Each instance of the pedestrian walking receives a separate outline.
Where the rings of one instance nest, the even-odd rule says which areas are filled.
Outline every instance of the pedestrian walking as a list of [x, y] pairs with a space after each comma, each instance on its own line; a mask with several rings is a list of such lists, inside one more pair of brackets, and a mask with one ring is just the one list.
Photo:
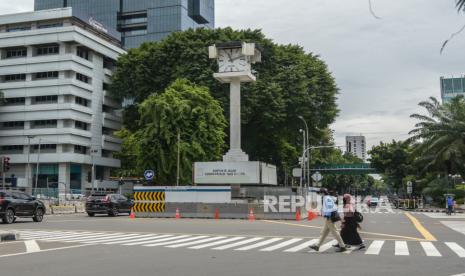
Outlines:
[[451, 215], [453, 211], [454, 202], [452, 198], [453, 197], [449, 195], [447, 198], [446, 202], [447, 208], [447, 215]]
[[329, 195], [328, 190], [323, 188], [320, 192], [324, 195], [323, 200], [322, 213], [325, 222], [321, 234], [321, 236], [318, 243], [314, 245], [310, 246], [310, 248], [318, 252], [320, 247], [321, 246], [330, 232], [333, 236], [338, 242], [339, 248], [336, 250], [339, 252], [343, 252], [347, 250], [346, 246], [344, 242], [338, 232], [335, 226], [336, 222], [341, 220], [333, 196]]
[[360, 228], [360, 224], [364, 217], [357, 211], [355, 207], [355, 203], [353, 197], [349, 194], [344, 194], [343, 199], [344, 209], [343, 207], [344, 213], [344, 218], [342, 223], [340, 235], [347, 247], [348, 246], [354, 246], [360, 249], [366, 248], [358, 232], [358, 228]]

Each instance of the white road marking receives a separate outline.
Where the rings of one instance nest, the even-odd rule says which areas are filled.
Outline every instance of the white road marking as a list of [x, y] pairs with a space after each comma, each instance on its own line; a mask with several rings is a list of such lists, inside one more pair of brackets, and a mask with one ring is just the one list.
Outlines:
[[440, 221], [442, 224], [452, 229], [453, 230], [465, 235], [465, 221]]
[[165, 246], [165, 247], [172, 248], [176, 248], [188, 246], [205, 243], [206, 242], [216, 241], [217, 240], [227, 238], [224, 236], [220, 236], [218, 237], [212, 237], [205, 239], [193, 241], [185, 243], [178, 244]]
[[109, 240], [107, 239], [111, 237], [115, 238], [119, 237], [123, 237], [126, 235], [123, 233], [117, 233], [113, 234], [106, 234], [95, 236], [82, 237], [69, 239], [63, 239], [63, 241], [70, 242], [84, 242], [92, 240], [92, 241], [97, 240]]
[[456, 243], [454, 242], [445, 242], [445, 244], [461, 258], [465, 258], [465, 249]]
[[366, 251], [365, 254], [370, 255], [379, 255], [383, 245], [384, 245], [385, 241], [381, 240], [376, 240], [372, 242]]
[[[331, 248], [335, 244], [336, 240], [331, 240], [331, 241], [326, 243], [321, 246], [320, 247], [318, 252], [324, 252]], [[312, 252], [317, 252], [315, 251], [309, 251]]]
[[218, 245], [224, 244], [230, 242], [236, 241], [242, 239], [246, 238], [244, 237], [235, 237], [231, 238], [223, 240], [210, 243], [199, 245], [191, 247], [188, 248], [193, 249], [200, 249], [208, 247], [212, 247]]
[[408, 246], [406, 241], [395, 241], [395, 255], [398, 256], [407, 256], [409, 255], [409, 251]]
[[241, 251], [245, 251], [260, 247], [270, 244], [277, 241], [282, 240], [282, 238], [272, 238], [267, 240], [254, 244], [239, 248], [235, 249], [236, 250]]
[[141, 245], [147, 247], [151, 247], [167, 245], [172, 244], [181, 243], [194, 240], [201, 239], [209, 237], [210, 236], [196, 236], [192, 237], [183, 239], [174, 240], [172, 241], [160, 242], [149, 244]]
[[442, 256], [441, 254], [433, 244], [432, 242], [420, 242], [421, 246], [423, 247], [424, 251], [427, 256], [437, 257], [441, 257]]
[[288, 240], [281, 243], [277, 244], [276, 245], [261, 249], [260, 251], [265, 251], [267, 252], [282, 248], [300, 241], [303, 239], [299, 238], [294, 238], [289, 240]]
[[424, 215], [431, 218], [442, 219], [465, 219], [465, 214], [456, 214], [458, 213], [449, 216], [444, 213], [423, 213], [423, 215]]
[[185, 235], [174, 237], [172, 236], [174, 235], [164, 235], [153, 238], [142, 241], [134, 240], [138, 242], [136, 242], [126, 243], [122, 245], [132, 246], [135, 245], [140, 245], [154, 242], [155, 241], [162, 241], [176, 239], [182, 237], [189, 237], [189, 235]]
[[128, 234], [121, 237], [122, 236], [113, 237], [102, 239], [88, 241], [82, 242], [85, 243], [96, 243], [103, 244], [107, 242], [123, 240], [127, 240], [133, 238], [139, 238], [143, 236], [139, 234]]
[[297, 246], [290, 248], [286, 250], [283, 251], [286, 252], [295, 252], [299, 251], [303, 249], [307, 249], [308, 247], [317, 243], [318, 241], [318, 239], [312, 239]]
[[26, 252], [30, 253], [37, 252], [41, 250], [39, 246], [35, 240], [26, 240], [28, 241], [24, 241], [24, 243], [26, 247]]
[[255, 238], [253, 238], [241, 241], [235, 243], [222, 246], [214, 248], [212, 249], [215, 250], [223, 250], [239, 246], [250, 243], [261, 240], [263, 240], [263, 238], [257, 237]]
[[80, 244], [82, 245], [77, 245], [65, 247], [61, 247], [57, 248], [46, 249], [36, 252], [26, 252], [16, 253], [12, 254], [0, 255], [0, 258], [15, 256], [25, 255], [29, 254], [40, 253], [44, 252], [55, 251], [59, 250], [76, 248], [81, 247], [90, 246], [90, 244]]
[[123, 243], [127, 243], [128, 241], [128, 240], [132, 242], [138, 241], [142, 241], [152, 239], [158, 237], [159, 237], [159, 235], [151, 234], [146, 234], [148, 235], [144, 235], [137, 237], [139, 238], [134, 239], [134, 237], [128, 238], [129, 239], [124, 239], [117, 241], [110, 242], [104, 243], [102, 244], [108, 245], [119, 244]]

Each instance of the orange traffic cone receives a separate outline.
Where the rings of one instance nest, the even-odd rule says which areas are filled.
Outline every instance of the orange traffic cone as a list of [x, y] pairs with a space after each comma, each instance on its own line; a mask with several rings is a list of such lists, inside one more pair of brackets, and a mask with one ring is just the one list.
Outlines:
[[253, 208], [251, 208], [249, 212], [249, 221], [254, 221], [255, 220], [254, 211], [253, 213]]
[[219, 218], [219, 211], [217, 208], [215, 211], [215, 219], [218, 220]]
[[135, 214], [133, 208], [131, 208], [130, 219], [135, 219]]
[[176, 219], [180, 219], [181, 218], [179, 208], [176, 209], [176, 213], [175, 217]]
[[310, 210], [308, 212], [308, 221], [310, 221], [316, 218], [317, 216], [318, 215]]
[[297, 210], [296, 213], [296, 221], [300, 221], [301, 217], [300, 214], [300, 210]]

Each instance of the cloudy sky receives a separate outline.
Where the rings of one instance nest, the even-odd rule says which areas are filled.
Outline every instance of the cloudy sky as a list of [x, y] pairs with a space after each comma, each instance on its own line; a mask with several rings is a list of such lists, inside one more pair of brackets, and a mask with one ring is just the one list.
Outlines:
[[[218, 27], [230, 26], [238, 29], [245, 28], [262, 29], [266, 35], [279, 43], [289, 43], [302, 45], [307, 51], [320, 55], [327, 63], [334, 75], [341, 91], [338, 100], [341, 113], [333, 127], [336, 133], [336, 144], [343, 145], [345, 136], [362, 133], [367, 137], [369, 146], [393, 139], [405, 139], [414, 122], [408, 117], [411, 113], [419, 111], [417, 103], [431, 96], [440, 97], [439, 76], [458, 76], [464, 72], [465, 65], [463, 51], [465, 44], [465, 32], [455, 38], [450, 42], [441, 56], [439, 52], [442, 42], [465, 24], [465, 14], [458, 14], [454, 7], [454, 0], [373, 0], [373, 11], [382, 19], [376, 19], [369, 11], [368, 0], [216, 0], [216, 15]], [[32, 10], [34, 0], [0, 0], [0, 14]]]

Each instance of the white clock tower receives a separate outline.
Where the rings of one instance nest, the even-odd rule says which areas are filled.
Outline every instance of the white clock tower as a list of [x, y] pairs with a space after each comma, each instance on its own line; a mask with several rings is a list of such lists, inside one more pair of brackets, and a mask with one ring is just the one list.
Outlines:
[[224, 83], [230, 83], [230, 149], [222, 159], [226, 162], [236, 162], [249, 161], [247, 154], [242, 151], [241, 146], [241, 82], [252, 82], [256, 81], [256, 77], [252, 73], [250, 65], [261, 61], [261, 53], [254, 43], [232, 42], [227, 42], [214, 45], [209, 47], [209, 57], [213, 59], [217, 59], [219, 68], [219, 72], [214, 74], [215, 78]]
[[261, 61], [261, 53], [254, 43], [232, 42], [226, 42], [213, 45], [209, 47], [209, 58], [217, 60], [219, 69], [218, 73], [214, 73], [214, 77], [221, 82], [230, 84], [230, 149], [223, 157], [223, 162], [194, 162], [194, 185], [228, 185], [233, 186], [246, 184], [247, 185], [277, 185], [277, 175], [275, 166], [258, 161], [249, 161], [249, 157], [241, 148], [241, 82], [252, 82], [256, 81], [256, 77], [252, 73], [251, 65]]

